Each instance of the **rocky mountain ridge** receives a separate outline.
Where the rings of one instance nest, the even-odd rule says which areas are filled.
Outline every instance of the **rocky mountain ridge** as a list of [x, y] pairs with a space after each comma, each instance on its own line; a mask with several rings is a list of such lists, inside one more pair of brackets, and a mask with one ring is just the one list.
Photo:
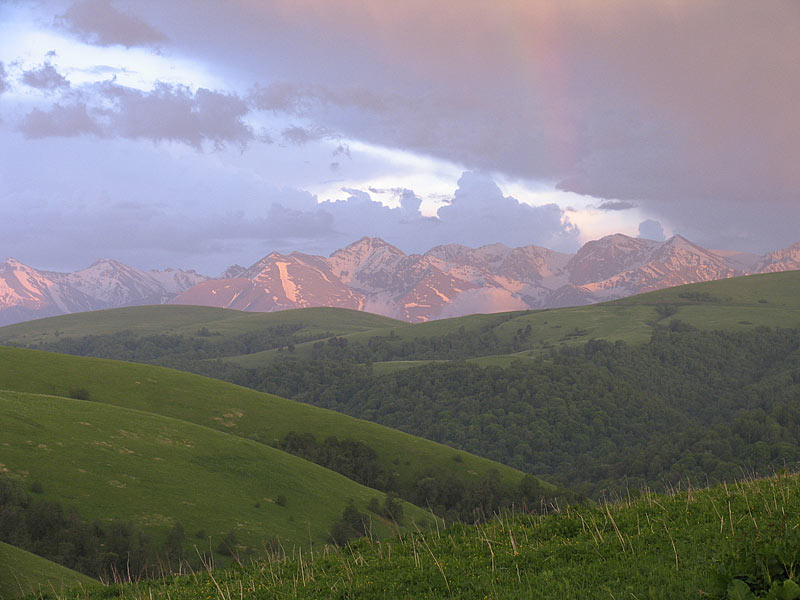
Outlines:
[[215, 279], [184, 270], [143, 271], [106, 258], [71, 274], [35, 270], [11, 258], [0, 265], [0, 325], [41, 317], [120, 306], [166, 303], [214, 306], [250, 311], [269, 311], [315, 306], [332, 306], [372, 312], [414, 322], [481, 312], [549, 308], [589, 304], [681, 284], [766, 272], [800, 270], [800, 243], [764, 256], [705, 249], [678, 235], [662, 242], [614, 234], [585, 244], [576, 254], [564, 254], [535, 245], [513, 248], [498, 243], [474, 249], [457, 244], [439, 245], [422, 254], [407, 254], [381, 239], [365, 237], [325, 257], [295, 252], [285, 254], [273, 252], [247, 268], [235, 265]]

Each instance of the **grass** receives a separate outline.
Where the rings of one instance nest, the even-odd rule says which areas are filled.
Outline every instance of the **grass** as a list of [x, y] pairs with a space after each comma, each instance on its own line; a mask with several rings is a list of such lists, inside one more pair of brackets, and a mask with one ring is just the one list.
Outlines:
[[13, 546], [0, 542], [0, 600], [10, 600], [39, 591], [58, 594], [69, 588], [97, 584], [96, 580]]
[[[449, 334], [461, 328], [468, 332], [491, 330], [500, 342], [510, 343], [518, 330], [531, 326], [531, 333], [514, 354], [475, 358], [479, 364], [505, 365], [513, 360], [541, 354], [554, 347], [583, 343], [591, 339], [621, 340], [631, 343], [643, 343], [649, 340], [655, 323], [665, 325], [675, 318], [702, 329], [738, 330], [760, 326], [795, 326], [800, 324], [800, 272], [784, 272], [734, 278], [675, 287], [590, 306], [468, 316], [416, 324], [410, 324], [363, 312], [329, 308], [296, 309], [271, 313], [246, 313], [217, 308], [178, 306], [156, 306], [125, 308], [48, 318], [0, 328], [0, 342], [27, 345], [54, 340], [61, 336], [72, 337], [132, 330], [143, 334], [168, 333], [197, 336], [200, 328], [205, 326], [216, 339], [284, 324], [302, 324], [298, 337], [342, 336], [352, 343], [366, 342], [372, 337], [394, 335], [398, 341]], [[290, 355], [273, 349], [224, 359], [247, 368], [259, 367]], [[403, 360], [377, 364], [376, 372], [381, 374], [415, 366], [421, 361]], [[296, 343], [292, 358], [309, 358], [315, 341]], [[659, 313], [659, 306], [671, 305], [676, 312], [666, 318]]]
[[247, 567], [96, 590], [88, 595], [68, 594], [58, 598], [124, 598], [132, 600], [213, 598], [223, 600], [242, 597], [257, 599], [288, 598], [430, 598], [553, 599], [576, 598], [631, 599], [756, 598], [733, 591], [760, 578], [771, 556], [780, 556], [797, 578], [798, 554], [782, 544], [800, 524], [800, 481], [796, 475], [782, 475], [704, 490], [691, 489], [672, 495], [646, 493], [614, 503], [591, 507], [569, 507], [545, 516], [523, 515], [500, 517], [484, 525], [458, 525], [444, 529], [408, 532], [387, 540], [363, 539], [339, 551], [299, 555], [269, 555]]
[[[42, 497], [78, 508], [86, 518], [106, 520], [116, 517], [129, 520], [159, 537], [178, 520], [190, 534], [203, 529], [210, 539], [194, 539], [192, 543], [215, 550], [220, 538], [232, 529], [243, 545], [259, 548], [264, 541], [277, 537], [289, 545], [307, 546], [329, 541], [328, 531], [352, 499], [363, 511], [371, 498], [382, 499], [383, 494], [360, 485], [336, 473], [270, 447], [229, 434], [163, 416], [95, 402], [17, 392], [0, 391], [0, 420], [3, 424], [3, 436], [0, 445], [0, 470], [28, 486], [39, 481], [43, 488]], [[409, 519], [427, 520], [426, 512], [406, 504]], [[376, 522], [376, 533], [387, 535], [391, 524]], [[276, 498], [286, 496], [286, 507], [277, 505]]]
[[0, 347], [0, 389], [65, 396], [78, 390], [86, 391], [92, 401], [146, 412], [194, 423], [270, 446], [290, 431], [311, 432], [320, 439], [330, 436], [360, 440], [374, 448], [383, 465], [395, 472], [402, 483], [410, 482], [421, 468], [443, 466], [462, 479], [476, 479], [494, 468], [505, 481], [517, 482], [524, 476], [521, 472], [501, 464], [402, 432], [335, 412], [201, 376], [150, 365], [64, 355], [18, 348]]
[[[410, 340], [417, 337], [445, 335], [463, 327], [466, 331], [491, 330], [500, 342], [510, 343], [517, 331], [531, 325], [531, 335], [514, 354], [471, 358], [477, 364], [505, 366], [513, 360], [539, 355], [555, 347], [584, 343], [590, 339], [621, 340], [632, 344], [648, 342], [655, 324], [668, 325], [672, 319], [678, 319], [701, 329], [741, 330], [758, 326], [789, 327], [800, 325], [800, 272], [784, 272], [734, 278], [674, 287], [596, 305], [558, 309], [469, 316], [371, 331], [362, 331], [344, 335], [349, 342], [365, 342], [374, 336], [387, 336], [391, 330], [398, 340]], [[245, 367], [257, 367], [285, 356], [274, 350], [225, 359]], [[430, 361], [403, 360], [377, 363], [375, 373], [382, 374], [416, 366]], [[294, 356], [309, 358], [314, 341], [296, 345]], [[676, 312], [665, 318], [659, 312], [659, 306], [671, 305]]]
[[3, 327], [0, 334], [0, 340], [8, 344], [16, 343], [28, 345], [43, 342], [52, 342], [62, 336], [67, 337], [108, 334], [126, 330], [131, 330], [144, 336], [165, 333], [198, 337], [200, 327], [206, 327], [216, 339], [253, 332], [281, 325], [303, 324], [303, 328], [298, 331], [298, 335], [341, 335], [361, 331], [404, 325], [401, 321], [369, 313], [345, 309], [325, 307], [287, 310], [269, 313], [256, 313], [209, 307], [170, 305], [157, 305], [113, 309], [66, 315], [35, 320]]

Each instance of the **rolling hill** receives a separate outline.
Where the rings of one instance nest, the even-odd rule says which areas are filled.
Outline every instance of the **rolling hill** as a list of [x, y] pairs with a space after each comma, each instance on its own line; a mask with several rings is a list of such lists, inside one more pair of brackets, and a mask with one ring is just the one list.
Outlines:
[[[0, 458], [5, 475], [26, 483], [40, 482], [43, 498], [76, 508], [87, 518], [105, 521], [115, 518], [129, 521], [160, 538], [178, 521], [190, 533], [204, 530], [202, 538], [191, 541], [202, 549], [215, 548], [228, 531], [233, 531], [242, 545], [257, 548], [269, 539], [279, 539], [290, 546], [328, 543], [330, 528], [352, 500], [361, 508], [381, 494], [317, 465], [256, 442], [175, 419], [97, 402], [0, 390], [0, 417], [5, 426]], [[408, 518], [420, 521], [428, 518], [425, 512], [408, 504]], [[392, 525], [375, 518], [376, 533], [386, 535]]]
[[14, 600], [18, 597], [39, 592], [60, 594], [69, 588], [99, 584], [96, 580], [30, 553], [19, 548], [0, 542], [0, 600]]
[[[293, 333], [299, 336], [325, 337], [396, 326], [404, 323], [390, 318], [363, 312], [326, 307], [290, 310], [271, 313], [251, 313], [228, 309], [198, 306], [154, 305], [121, 308], [70, 314], [34, 320], [0, 328], [0, 341], [7, 344], [17, 343], [27, 345], [52, 342], [64, 337], [110, 334], [128, 330], [138, 336], [165, 334], [183, 335], [218, 342], [244, 334], [270, 330], [282, 326], [294, 327]], [[204, 326], [208, 331], [205, 336], [199, 334]]]
[[[245, 368], [255, 368], [281, 360], [310, 359], [319, 340], [334, 336], [344, 338], [350, 345], [369, 345], [372, 339], [391, 349], [389, 360], [372, 355], [368, 362], [375, 363], [376, 373], [417, 366], [423, 362], [454, 358], [453, 354], [429, 352], [424, 357], [416, 356], [412, 343], [421, 339], [437, 339], [462, 333], [491, 338], [493, 344], [462, 351], [456, 358], [468, 358], [480, 364], [508, 365], [510, 361], [538, 355], [552, 348], [599, 339], [637, 343], [648, 341], [656, 325], [667, 325], [673, 318], [702, 329], [746, 330], [758, 326], [789, 326], [800, 323], [800, 271], [787, 271], [678, 286], [595, 305], [545, 310], [472, 315], [417, 324], [410, 324], [367, 313], [342, 309], [314, 308], [265, 313], [249, 313], [204, 307], [158, 306], [118, 309], [54, 317], [0, 328], [0, 343], [30, 346], [70, 353], [83, 353], [64, 342], [94, 336], [111, 336], [125, 332], [135, 339], [146, 336], [177, 335], [207, 350], [204, 357], [220, 358]], [[233, 342], [260, 331], [267, 337], [281, 327], [290, 328], [262, 343], [263, 349], [250, 342], [247, 353], [238, 353]], [[177, 356], [185, 356], [185, 350], [179, 348]]]
[[[386, 344], [400, 347], [421, 338], [440, 338], [461, 332], [492, 337], [501, 351], [491, 347], [458, 357], [476, 359], [476, 363], [507, 365], [510, 361], [538, 355], [551, 348], [582, 343], [591, 339], [622, 340], [631, 343], [642, 343], [649, 340], [655, 325], [666, 325], [674, 318], [704, 330], [721, 329], [735, 331], [751, 329], [760, 325], [785, 327], [800, 325], [800, 271], [784, 272], [733, 278], [673, 287], [596, 305], [545, 310], [476, 315], [394, 327], [389, 330], [353, 332], [342, 336], [350, 344], [369, 344], [371, 339], [379, 339]], [[275, 350], [266, 350], [225, 359], [243, 367], [252, 368], [287, 358], [287, 353]], [[417, 361], [413, 354], [398, 356], [399, 365], [377, 366], [384, 371], [416, 366], [428, 360]], [[312, 355], [315, 342], [296, 344], [292, 357], [309, 359]], [[447, 359], [451, 356], [433, 354], [433, 359]], [[5, 334], [5, 328], [0, 330], [0, 340]]]
[[271, 446], [290, 432], [310, 433], [321, 439], [333, 436], [361, 441], [374, 449], [382, 463], [396, 473], [400, 483], [411, 483], [419, 470], [444, 466], [452, 475], [465, 480], [474, 480], [494, 469], [506, 481], [516, 483], [524, 476], [519, 471], [427, 440], [342, 414], [200, 376], [164, 368], [118, 361], [69, 356], [17, 348], [0, 347], [0, 389], [41, 394], [68, 396], [76, 390], [85, 390], [92, 401], [186, 421]]

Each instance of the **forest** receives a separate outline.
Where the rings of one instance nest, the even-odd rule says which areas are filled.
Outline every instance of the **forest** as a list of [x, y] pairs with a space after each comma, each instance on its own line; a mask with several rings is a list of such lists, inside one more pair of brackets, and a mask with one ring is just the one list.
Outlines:
[[[302, 358], [285, 351], [285, 358], [257, 369], [246, 369], [222, 360], [219, 352], [186, 353], [169, 351], [166, 336], [134, 337], [126, 333], [60, 340], [41, 349], [149, 362], [192, 371], [370, 420], [502, 462], [592, 498], [647, 486], [662, 489], [686, 480], [701, 483], [730, 480], [752, 473], [768, 474], [785, 466], [795, 467], [800, 459], [800, 410], [795, 401], [800, 391], [800, 340], [797, 330], [759, 327], [743, 332], [700, 331], [674, 318], [667, 326], [657, 327], [647, 345], [593, 340], [581, 345], [560, 347], [536, 359], [527, 358], [506, 368], [479, 366], [461, 359], [506, 348], [491, 333], [463, 331], [409, 341], [383, 336], [358, 344], [336, 337], [314, 343], [312, 357]], [[370, 362], [391, 357], [417, 360], [452, 357], [451, 361], [434, 363], [386, 374], [374, 375]], [[285, 343], [290, 332], [283, 332], [273, 339]], [[521, 328], [514, 341], [528, 334]]]

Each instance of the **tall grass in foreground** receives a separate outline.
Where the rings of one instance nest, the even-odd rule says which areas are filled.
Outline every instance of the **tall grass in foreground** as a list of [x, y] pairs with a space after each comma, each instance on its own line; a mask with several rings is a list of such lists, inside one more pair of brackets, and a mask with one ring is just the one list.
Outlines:
[[765, 597], [788, 600], [800, 597], [797, 581], [800, 562], [800, 477], [782, 474], [764, 479], [753, 479], [702, 490], [689, 488], [666, 495], [644, 492], [597, 506], [556, 508], [547, 515], [502, 515], [485, 524], [448, 526], [402, 534], [388, 540], [363, 539], [340, 549], [325, 548], [307, 552], [266, 551], [260, 561], [225, 571], [208, 571], [180, 577], [81, 590], [56, 597], [60, 600], [114, 598], [137, 600], [161, 599], [326, 598], [593, 598], [623, 599], [745, 598]]

